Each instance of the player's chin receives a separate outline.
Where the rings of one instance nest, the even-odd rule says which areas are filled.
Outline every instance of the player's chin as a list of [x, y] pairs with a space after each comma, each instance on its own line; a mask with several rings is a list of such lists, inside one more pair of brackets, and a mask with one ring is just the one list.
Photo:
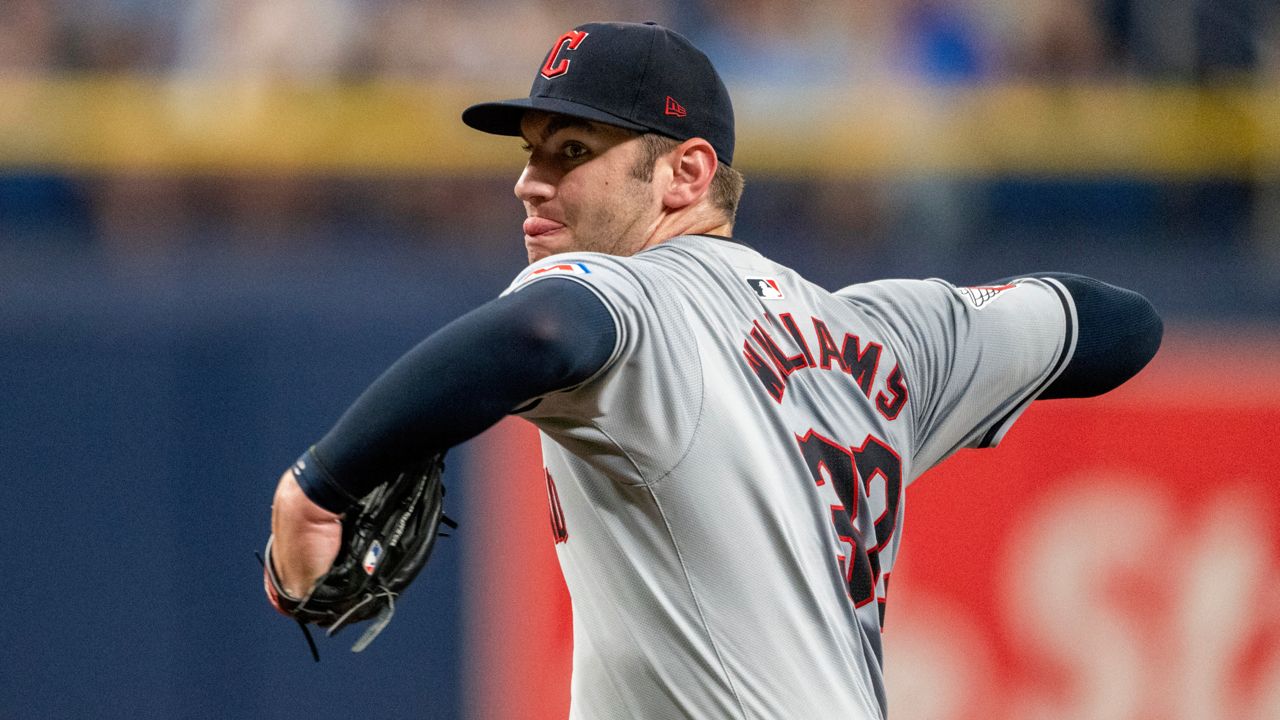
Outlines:
[[540, 236], [525, 236], [525, 245], [529, 263], [531, 264], [555, 254], [569, 251], [571, 243], [567, 242], [557, 242], [545, 236], [559, 233], [547, 233]]

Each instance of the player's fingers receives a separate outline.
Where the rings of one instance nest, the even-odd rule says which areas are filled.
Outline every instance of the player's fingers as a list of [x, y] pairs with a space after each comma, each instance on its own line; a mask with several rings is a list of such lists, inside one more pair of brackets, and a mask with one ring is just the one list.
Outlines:
[[317, 580], [329, 570], [338, 554], [341, 543], [341, 525], [333, 520], [321, 526], [308, 524], [292, 525], [288, 522], [282, 523], [282, 532], [277, 537], [276, 567], [282, 590], [289, 595], [298, 598], [306, 597]]
[[282, 591], [291, 596], [301, 598], [309, 593], [316, 580], [327, 572], [339, 552], [341, 545], [341, 517], [314, 504], [301, 490], [290, 472], [286, 472], [279, 485], [273, 502], [272, 517], [273, 541], [271, 559]]
[[270, 577], [270, 571], [264, 564], [263, 581], [265, 594], [273, 608], [282, 615], [289, 616], [289, 613], [284, 610], [280, 603], [280, 597]]

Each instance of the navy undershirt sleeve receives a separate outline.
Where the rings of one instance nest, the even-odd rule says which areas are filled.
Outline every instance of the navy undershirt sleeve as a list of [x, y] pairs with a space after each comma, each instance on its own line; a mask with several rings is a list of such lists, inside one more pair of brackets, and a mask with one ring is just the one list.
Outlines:
[[1053, 278], [1062, 284], [1071, 295], [1075, 306], [1078, 325], [1078, 337], [1075, 351], [1069, 363], [1059, 376], [1039, 395], [1040, 399], [1093, 397], [1112, 390], [1138, 373], [1154, 356], [1162, 340], [1163, 323], [1153, 306], [1141, 294], [1080, 275], [1057, 272], [1042, 272], [1018, 277]]
[[310, 499], [333, 512], [341, 512], [365, 494], [417, 460], [470, 439], [532, 399], [582, 383], [599, 371], [612, 356], [617, 336], [616, 321], [601, 299], [586, 286], [568, 279], [548, 278], [481, 306], [437, 331], [401, 358], [365, 390], [325, 436], [294, 467], [295, 476]]

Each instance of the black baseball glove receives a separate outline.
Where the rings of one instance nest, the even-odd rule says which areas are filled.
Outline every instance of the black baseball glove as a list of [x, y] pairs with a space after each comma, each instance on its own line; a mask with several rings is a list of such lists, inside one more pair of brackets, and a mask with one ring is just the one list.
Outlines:
[[428, 560], [442, 524], [455, 529], [457, 524], [443, 513], [443, 451], [412, 470], [401, 473], [396, 480], [380, 485], [344, 514], [341, 549], [330, 570], [316, 582], [309, 594], [303, 598], [292, 597], [284, 591], [271, 560], [271, 539], [267, 544], [262, 560], [265, 574], [279, 609], [297, 621], [305, 634], [313, 656], [318, 661], [318, 652], [306, 625], [313, 624], [327, 629], [327, 635], [331, 636], [350, 624], [374, 618], [374, 622], [351, 648], [359, 653], [386, 627], [394, 613], [396, 599], [415, 578]]

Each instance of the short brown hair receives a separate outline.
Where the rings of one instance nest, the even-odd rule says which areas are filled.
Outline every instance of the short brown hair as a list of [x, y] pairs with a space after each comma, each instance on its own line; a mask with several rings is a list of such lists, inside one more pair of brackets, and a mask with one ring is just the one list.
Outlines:
[[[719, 163], [710, 187], [710, 194], [713, 204], [725, 213], [729, 223], [733, 223], [745, 183], [743, 176], [737, 170], [723, 163]], [[641, 181], [650, 182], [653, 178], [653, 169], [658, 158], [677, 147], [680, 141], [654, 133], [643, 133], [639, 135], [641, 142], [641, 153], [632, 169], [632, 175]]]

